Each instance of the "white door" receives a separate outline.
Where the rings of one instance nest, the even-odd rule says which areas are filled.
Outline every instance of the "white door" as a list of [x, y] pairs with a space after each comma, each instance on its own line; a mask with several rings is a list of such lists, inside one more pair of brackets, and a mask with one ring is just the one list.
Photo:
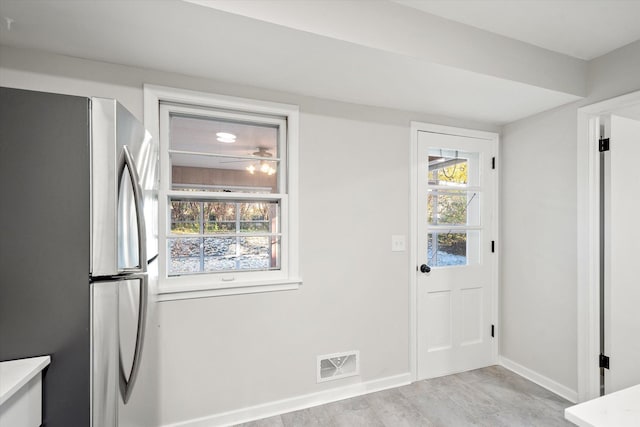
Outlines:
[[417, 246], [416, 250], [418, 263], [416, 286], [417, 308], [417, 379], [430, 378], [487, 366], [494, 363], [492, 335], [492, 311], [494, 307], [495, 261], [492, 249], [494, 238], [495, 172], [492, 168], [497, 142], [492, 140], [419, 131], [418, 136], [418, 159]]
[[605, 226], [605, 258], [604, 335], [605, 353], [610, 359], [610, 369], [605, 371], [605, 392], [610, 393], [640, 383], [640, 276], [637, 264], [640, 253], [640, 229], [637, 225], [640, 208], [640, 187], [637, 182], [638, 163], [640, 159], [640, 121], [611, 115], [610, 144], [610, 151], [606, 153], [608, 160], [605, 164], [605, 190], [606, 199], [604, 216]]

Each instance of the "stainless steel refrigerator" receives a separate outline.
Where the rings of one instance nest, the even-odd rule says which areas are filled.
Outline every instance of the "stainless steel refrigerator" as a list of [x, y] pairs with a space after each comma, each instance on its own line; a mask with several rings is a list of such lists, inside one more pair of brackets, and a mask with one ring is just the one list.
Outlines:
[[0, 361], [51, 354], [51, 363], [43, 375], [43, 425], [47, 427], [76, 427], [157, 426], [156, 324], [153, 297], [157, 279], [157, 217], [158, 145], [130, 112], [113, 99], [89, 98], [0, 87], [0, 223]]

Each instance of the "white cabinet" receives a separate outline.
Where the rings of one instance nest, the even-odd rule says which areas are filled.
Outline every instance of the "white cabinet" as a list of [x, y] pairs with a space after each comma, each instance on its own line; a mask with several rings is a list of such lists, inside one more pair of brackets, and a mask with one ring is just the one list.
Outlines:
[[49, 356], [31, 358], [0, 362], [0, 427], [36, 427], [42, 425], [42, 370], [51, 363]]

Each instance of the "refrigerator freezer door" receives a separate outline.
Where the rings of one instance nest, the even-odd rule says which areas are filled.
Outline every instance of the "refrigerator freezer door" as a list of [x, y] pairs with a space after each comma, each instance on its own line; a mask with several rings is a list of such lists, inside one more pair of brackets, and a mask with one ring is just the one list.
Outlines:
[[[118, 414], [119, 427], [155, 427], [160, 426], [158, 406], [159, 399], [158, 332], [157, 306], [154, 302], [154, 290], [157, 285], [157, 277], [158, 261], [149, 264], [147, 276], [149, 291], [149, 302], [147, 306], [146, 326], [144, 336], [144, 347], [138, 360], [139, 360], [135, 383], [130, 398], [126, 404], [119, 397]], [[139, 317], [136, 310], [139, 305], [138, 297], [140, 286], [139, 282], [125, 282], [120, 284], [119, 295], [120, 307], [119, 312], [121, 353], [125, 370], [132, 367], [134, 356], [137, 321]]]
[[117, 427], [120, 423], [120, 418], [118, 413], [119, 401], [126, 404], [132, 393], [139, 371], [146, 326], [148, 295], [148, 279], [146, 274], [137, 274], [121, 280], [95, 282], [91, 284], [92, 342], [92, 427]]
[[105, 281], [91, 283], [91, 361], [92, 367], [91, 372], [92, 398], [92, 427], [118, 427], [118, 393], [119, 361], [118, 292], [118, 282], [111, 282]]

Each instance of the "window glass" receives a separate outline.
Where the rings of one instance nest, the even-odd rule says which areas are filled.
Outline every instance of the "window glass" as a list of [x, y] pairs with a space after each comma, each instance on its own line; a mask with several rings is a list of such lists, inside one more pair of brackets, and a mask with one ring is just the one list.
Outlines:
[[428, 189], [427, 197], [427, 219], [430, 225], [463, 225], [476, 226], [480, 224], [480, 191]]
[[278, 126], [270, 124], [251, 123], [250, 121], [236, 121], [217, 118], [213, 116], [199, 117], [172, 113], [170, 117], [170, 150], [229, 156], [250, 155], [260, 149], [277, 159], [279, 155], [278, 146]]
[[280, 170], [280, 163], [278, 142], [279, 138], [279, 126], [271, 124], [264, 124], [218, 119], [214, 117], [196, 117], [172, 114], [170, 120], [170, 157], [172, 173], [171, 185], [173, 190], [236, 192], [277, 193]]
[[481, 155], [477, 152], [470, 152], [445, 148], [430, 148], [428, 152], [428, 162], [427, 219], [431, 231], [428, 235], [426, 263], [433, 267], [450, 267], [476, 264], [480, 263], [481, 231], [476, 228], [481, 226], [481, 199], [479, 167]]
[[427, 243], [427, 264], [433, 267], [460, 266], [476, 264], [479, 263], [479, 251], [480, 245], [479, 241], [480, 231], [442, 231], [429, 233]]
[[279, 201], [221, 201], [193, 200], [171, 200], [171, 229], [168, 238], [169, 276], [192, 273], [257, 270], [271, 270], [280, 268], [280, 232], [279, 227], [280, 205]]
[[429, 185], [443, 185], [461, 187], [478, 185], [479, 181], [478, 168], [478, 163], [479, 153], [474, 153], [448, 149], [433, 148], [428, 151], [428, 181]]

